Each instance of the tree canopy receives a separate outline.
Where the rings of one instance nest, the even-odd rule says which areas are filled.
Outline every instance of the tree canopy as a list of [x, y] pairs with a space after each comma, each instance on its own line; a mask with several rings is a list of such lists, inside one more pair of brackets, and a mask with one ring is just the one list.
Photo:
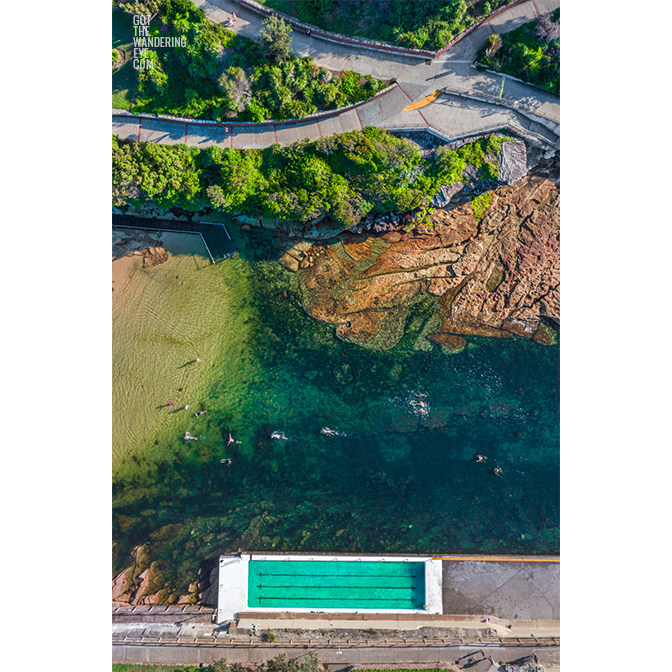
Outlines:
[[502, 140], [494, 136], [466, 144], [456, 150], [438, 149], [435, 159], [423, 159], [417, 145], [375, 127], [368, 127], [363, 130], [334, 135], [313, 141], [304, 140], [283, 148], [277, 144], [262, 150], [237, 150], [215, 146], [202, 150], [181, 145], [165, 145], [113, 140], [113, 205], [152, 203], [163, 208], [175, 206], [194, 211], [206, 207], [228, 214], [246, 214], [290, 221], [306, 221], [325, 213], [345, 229], [354, 225], [371, 212], [403, 212], [427, 206], [441, 185], [452, 184], [460, 180], [467, 165], [473, 166], [484, 178], [497, 178], [497, 166], [488, 158], [499, 150]]
[[275, 15], [272, 15], [263, 20], [260, 35], [269, 55], [277, 61], [284, 61], [291, 55], [292, 38], [291, 36], [292, 32], [291, 27], [281, 18]]

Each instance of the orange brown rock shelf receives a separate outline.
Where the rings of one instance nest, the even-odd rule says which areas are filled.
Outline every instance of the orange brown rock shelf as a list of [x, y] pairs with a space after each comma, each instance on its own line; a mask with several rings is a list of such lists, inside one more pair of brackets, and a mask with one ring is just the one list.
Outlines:
[[437, 210], [431, 215], [430, 226], [422, 225], [409, 232], [393, 231], [380, 238], [374, 237], [346, 236], [343, 244], [332, 246], [314, 260], [313, 265], [301, 271], [300, 283], [306, 312], [319, 321], [334, 325], [339, 338], [367, 347], [389, 349], [397, 343], [403, 334], [409, 308], [425, 295], [438, 297], [435, 313], [427, 335], [446, 352], [459, 352], [462, 342], [449, 337], [470, 335], [505, 338], [515, 335], [546, 344], [555, 342], [555, 333], [541, 318], [559, 321], [559, 189], [554, 181], [538, 176], [527, 176], [514, 185], [497, 188], [488, 211], [478, 222], [470, 203], [449, 211]]

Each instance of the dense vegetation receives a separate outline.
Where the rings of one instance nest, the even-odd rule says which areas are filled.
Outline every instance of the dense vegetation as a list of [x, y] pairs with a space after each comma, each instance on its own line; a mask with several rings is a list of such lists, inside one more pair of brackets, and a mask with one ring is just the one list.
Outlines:
[[518, 28], [502, 35], [491, 35], [477, 57], [477, 61], [492, 69], [514, 76], [556, 95], [560, 95], [560, 10], [558, 9], [551, 13], [540, 15], [533, 21], [526, 23]]
[[113, 204], [118, 207], [127, 204], [152, 204], [161, 208], [176, 206], [193, 211], [208, 208], [230, 214], [239, 213], [278, 219], [304, 221], [328, 212], [333, 221], [348, 229], [370, 212], [402, 212], [426, 207], [440, 186], [451, 184], [463, 179], [463, 173], [468, 165], [474, 166], [480, 178], [497, 179], [497, 166], [493, 158], [501, 146], [502, 139], [494, 136], [478, 140], [451, 151], [443, 147], [438, 149], [434, 159], [423, 159], [417, 145], [374, 127], [369, 127], [361, 131], [354, 131], [310, 142], [305, 140], [284, 148], [277, 145], [261, 150], [237, 150], [215, 146], [202, 150], [184, 145], [167, 145], [119, 140], [113, 136]]
[[301, 118], [321, 110], [330, 110], [367, 99], [386, 86], [385, 82], [353, 72], [344, 72], [337, 76], [315, 64], [309, 57], [297, 58], [291, 54], [291, 32], [284, 22], [275, 18], [265, 21], [261, 44], [232, 32], [221, 24], [214, 24], [189, 0], [153, 0], [144, 4], [122, 0], [114, 11], [115, 20], [112, 27], [129, 32], [123, 17], [129, 13], [158, 12], [149, 27], [150, 37], [184, 37], [187, 45], [152, 49], [148, 48], [144, 57], [154, 67], [133, 71], [129, 62], [120, 68], [135, 76], [135, 96], [131, 108], [133, 112], [150, 112], [216, 120], [221, 122], [234, 119], [257, 122], [269, 119]]
[[363, 2], [359, 0], [303, 0], [296, 4], [299, 19], [327, 30], [390, 42], [405, 47], [436, 50], [441, 48], [483, 16], [502, 6], [510, 4], [515, 0], [412, 0], [398, 0]]

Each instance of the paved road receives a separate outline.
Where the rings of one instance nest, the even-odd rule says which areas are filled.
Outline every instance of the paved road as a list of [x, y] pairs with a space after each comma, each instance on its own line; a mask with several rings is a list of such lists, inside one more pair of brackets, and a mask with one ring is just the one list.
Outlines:
[[[358, 129], [371, 125], [389, 129], [414, 128], [431, 128], [451, 139], [507, 126], [541, 136], [556, 145], [559, 135], [559, 98], [507, 78], [504, 87], [502, 98], [498, 99], [502, 76], [479, 72], [470, 66], [478, 50], [489, 34], [508, 31], [533, 18], [537, 13], [550, 11], [559, 6], [559, 0], [529, 0], [501, 13], [468, 35], [442, 56], [429, 62], [409, 56], [378, 52], [349, 45], [344, 46], [293, 32], [293, 50], [300, 56], [309, 55], [319, 64], [332, 70], [354, 70], [383, 79], [397, 78], [398, 85], [379, 97], [358, 107], [330, 117], [309, 121], [272, 124], [242, 124], [212, 125], [113, 115], [113, 132], [122, 138], [171, 144], [184, 143], [201, 148], [216, 144], [240, 149], [263, 148], [275, 143], [286, 145], [305, 138], [314, 139], [335, 133]], [[231, 0], [194, 0], [214, 22], [224, 22], [234, 10], [239, 18], [233, 30], [257, 40], [263, 17]], [[419, 110], [402, 111], [409, 103], [419, 100], [436, 89], [443, 91], [434, 103]]]
[[[182, 664], [209, 664], [219, 659], [246, 664], [260, 663], [283, 653], [290, 658], [300, 659], [309, 651], [315, 651], [322, 663], [329, 666], [370, 665], [391, 663], [398, 664], [422, 664], [455, 663], [473, 672], [501, 670], [499, 665], [491, 666], [487, 659], [491, 656], [495, 661], [513, 662], [531, 658], [535, 653], [542, 664], [548, 667], [559, 664], [560, 652], [559, 640], [522, 641], [518, 643], [469, 642], [430, 640], [394, 644], [388, 643], [362, 645], [349, 643], [313, 644], [295, 643], [291, 645], [282, 643], [230, 644], [215, 642], [211, 636], [208, 641], [184, 641], [180, 643], [152, 641], [121, 641], [117, 637], [113, 643], [113, 662], [123, 663]], [[474, 664], [467, 663], [470, 656], [476, 660]]]

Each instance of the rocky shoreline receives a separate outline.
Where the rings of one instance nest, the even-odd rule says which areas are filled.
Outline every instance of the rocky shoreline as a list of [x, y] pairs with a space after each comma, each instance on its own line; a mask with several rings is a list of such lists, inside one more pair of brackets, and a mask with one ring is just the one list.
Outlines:
[[[515, 335], [544, 344], [556, 343], [559, 324], [559, 156], [510, 138], [504, 141], [499, 157], [499, 180], [484, 179], [468, 165], [462, 182], [441, 188], [432, 201], [432, 207], [421, 213], [391, 213], [368, 216], [345, 232], [325, 215], [310, 222], [283, 222], [240, 216], [233, 218], [246, 234], [260, 228], [274, 231], [279, 263], [299, 275], [305, 311], [315, 319], [334, 326], [337, 337], [364, 347], [390, 349], [401, 339], [409, 309], [424, 297], [436, 298], [436, 309], [425, 336], [447, 354], [457, 353], [466, 346], [465, 336], [505, 338]], [[145, 266], [160, 263], [168, 256], [157, 241], [133, 241], [127, 254], [142, 254]], [[442, 145], [426, 134], [406, 134], [428, 155]], [[127, 213], [182, 219], [193, 218], [194, 213], [178, 212], [162, 213], [140, 208]], [[470, 138], [447, 145], [451, 150], [475, 139]], [[219, 218], [214, 212], [198, 219]]]
[[305, 310], [317, 320], [334, 326], [339, 338], [367, 347], [390, 349], [400, 340], [408, 309], [424, 296], [438, 297], [433, 322], [427, 336], [447, 353], [457, 352], [465, 345], [464, 336], [507, 337], [515, 335], [548, 345], [556, 341], [555, 331], [549, 324], [559, 325], [559, 190], [556, 183], [542, 176], [527, 176], [511, 186], [498, 187], [485, 214], [479, 220], [470, 202], [451, 210], [438, 209], [430, 215], [429, 222], [408, 231], [393, 230], [381, 236], [359, 236], [341, 237], [342, 245], [313, 248], [309, 264], [300, 277]]
[[154, 563], [149, 564], [145, 548], [140, 545], [135, 551], [135, 562], [115, 576], [112, 583], [112, 596], [113, 606], [156, 605], [163, 604], [192, 605], [196, 604], [216, 606], [219, 581], [218, 569], [216, 565], [209, 570], [203, 569], [199, 570], [198, 580], [189, 585], [188, 592], [181, 595], [164, 588], [164, 580]]

